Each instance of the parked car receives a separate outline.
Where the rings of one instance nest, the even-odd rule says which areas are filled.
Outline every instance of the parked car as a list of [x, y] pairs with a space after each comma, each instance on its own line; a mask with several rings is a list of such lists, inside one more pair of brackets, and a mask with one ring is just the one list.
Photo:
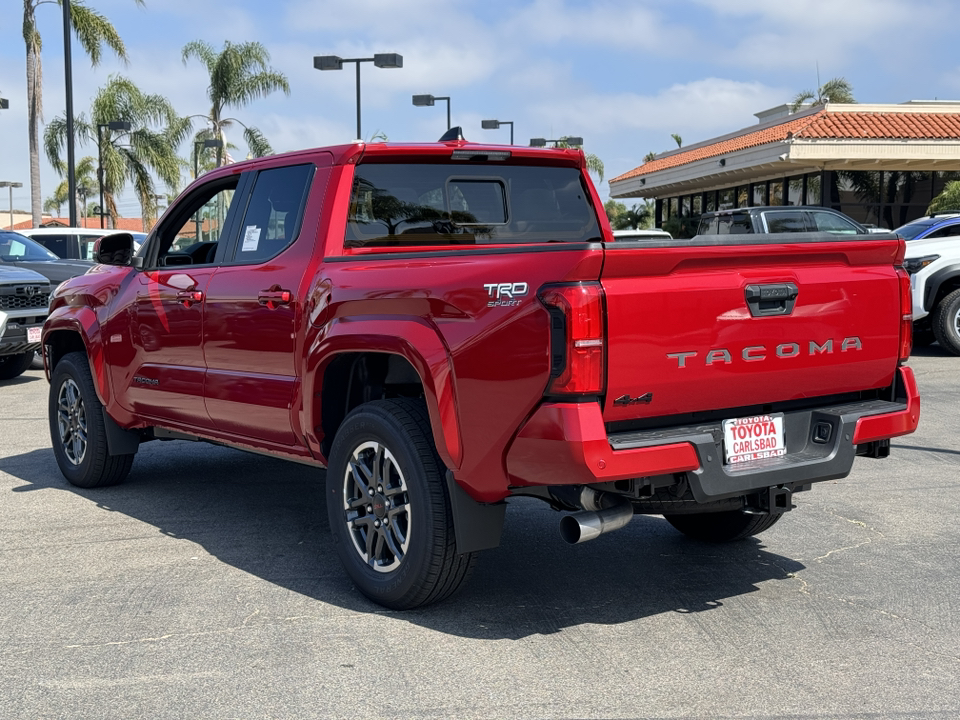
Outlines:
[[68, 279], [85, 273], [93, 266], [93, 262], [84, 260], [69, 260], [63, 259], [36, 242], [21, 234], [9, 231], [0, 231], [0, 265], [24, 268], [40, 273], [55, 286]]
[[618, 241], [627, 241], [651, 239], [668, 240], [672, 239], [672, 235], [666, 231], [658, 229], [628, 229], [613, 231], [614, 239]]
[[[560, 536], [576, 544], [622, 528], [638, 513], [663, 515], [676, 530], [700, 541], [734, 542], [766, 531], [793, 509], [792, 494], [850, 473], [857, 456], [883, 458], [891, 453], [890, 438], [915, 431], [919, 418], [919, 392], [910, 367], [909, 279], [898, 263], [905, 241], [894, 236], [763, 235], [617, 243], [604, 227], [600, 200], [580, 150], [490, 146], [457, 141], [432, 144], [357, 143], [260, 158], [213, 170], [199, 178], [172, 204], [136, 257], [128, 233], [100, 239], [97, 271], [69, 280], [55, 292], [43, 337], [50, 389], [48, 411], [53, 454], [66, 480], [84, 489], [117, 484], [129, 473], [141, 442], [169, 439], [207, 441], [323, 467], [330, 547], [362, 594], [390, 608], [408, 609], [447, 598], [468, 578], [478, 552], [499, 545], [508, 500], [531, 496], [561, 511]], [[642, 565], [643, 550], [627, 542], [607, 545], [631, 569]]]
[[840, 212], [827, 208], [815, 206], [762, 206], [731, 209], [709, 212], [702, 214], [697, 235], [717, 235], [763, 233], [827, 232], [832, 234], [849, 235], [865, 235], [870, 232], [867, 228]]
[[914, 330], [914, 344], [921, 346], [937, 341], [944, 350], [954, 355], [960, 355], [960, 213], [941, 213], [920, 218], [893, 230], [907, 241], [907, 246], [904, 266], [911, 277]]
[[29, 368], [40, 345], [42, 325], [47, 316], [50, 292], [50, 283], [45, 277], [29, 269], [0, 264], [0, 380], [9, 380], [20, 375]]
[[[42, 245], [62, 259], [93, 260], [94, 246], [97, 239], [115, 231], [108, 229], [61, 227], [41, 227], [17, 231]], [[148, 234], [140, 232], [131, 232], [137, 249], [145, 240]]]

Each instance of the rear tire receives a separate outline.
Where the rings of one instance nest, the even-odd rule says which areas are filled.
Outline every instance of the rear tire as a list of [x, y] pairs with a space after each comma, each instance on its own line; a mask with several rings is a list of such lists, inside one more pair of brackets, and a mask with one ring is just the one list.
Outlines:
[[93, 488], [119, 484], [126, 478], [133, 464], [134, 455], [109, 455], [104, 422], [104, 409], [97, 396], [87, 357], [83, 352], [72, 352], [65, 355], [56, 366], [52, 374], [48, 406], [48, 413], [52, 445], [59, 469], [70, 483], [80, 488]]
[[745, 513], [739, 510], [721, 512], [675, 515], [664, 515], [665, 519], [676, 529], [691, 538], [705, 542], [721, 543], [741, 540], [758, 534], [772, 527], [783, 514], [754, 515]]
[[369, 402], [354, 409], [340, 426], [332, 446], [326, 480], [328, 517], [334, 543], [343, 566], [361, 593], [373, 601], [390, 609], [407, 610], [443, 600], [458, 590], [472, 571], [476, 553], [458, 554], [443, 464], [434, 447], [429, 420], [423, 402], [409, 399], [392, 399]]
[[32, 351], [24, 353], [0, 357], [0, 380], [8, 380], [13, 379], [19, 376], [29, 368], [33, 359], [34, 354]]
[[956, 290], [944, 297], [934, 310], [932, 319], [933, 333], [942, 348], [954, 355], [960, 355], [960, 290]]

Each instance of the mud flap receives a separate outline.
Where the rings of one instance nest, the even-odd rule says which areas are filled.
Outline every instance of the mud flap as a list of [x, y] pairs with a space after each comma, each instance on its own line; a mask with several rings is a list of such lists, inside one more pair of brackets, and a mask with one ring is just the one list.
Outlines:
[[104, 426], [108, 450], [109, 454], [113, 456], [135, 454], [138, 450], [141, 439], [141, 434], [135, 431], [122, 429], [109, 415], [104, 409], [103, 414]]
[[455, 480], [452, 472], [447, 470], [446, 479], [453, 518], [457, 551], [462, 554], [499, 547], [505, 517], [506, 503], [483, 504], [476, 501], [465, 492]]

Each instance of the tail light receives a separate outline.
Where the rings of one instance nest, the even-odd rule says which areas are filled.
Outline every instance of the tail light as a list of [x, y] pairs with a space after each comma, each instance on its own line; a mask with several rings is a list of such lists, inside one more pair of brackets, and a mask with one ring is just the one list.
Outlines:
[[896, 270], [899, 282], [901, 319], [900, 324], [899, 347], [899, 360], [898, 364], [902, 364], [909, 359], [912, 348], [913, 334], [912, 302], [910, 277], [908, 273], [903, 267], [897, 266]]
[[603, 307], [603, 292], [599, 283], [589, 282], [567, 285], [547, 286], [540, 291], [539, 298], [550, 314], [551, 362], [551, 379], [546, 394], [600, 394], [603, 390], [605, 350], [605, 333]]

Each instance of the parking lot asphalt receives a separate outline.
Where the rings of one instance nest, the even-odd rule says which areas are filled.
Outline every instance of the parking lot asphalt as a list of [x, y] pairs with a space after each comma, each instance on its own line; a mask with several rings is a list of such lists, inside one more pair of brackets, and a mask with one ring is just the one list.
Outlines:
[[896, 440], [888, 460], [857, 459], [852, 475], [795, 496], [796, 509], [758, 538], [728, 546], [702, 545], [679, 536], [661, 517], [638, 517], [624, 529], [579, 546], [566, 546], [558, 535], [559, 514], [534, 501], [512, 502], [501, 548], [483, 553], [465, 591], [441, 604], [413, 612], [389, 612], [358, 595], [342, 571], [330, 544], [319, 470], [214, 446], [176, 441], [144, 444], [128, 480], [119, 487], [84, 491], [66, 484], [49, 448], [45, 378], [35, 369], [0, 388], [0, 718], [398, 718], [960, 718], [960, 438], [960, 361], [935, 347], [918, 351], [912, 361], [923, 397], [920, 431]]

